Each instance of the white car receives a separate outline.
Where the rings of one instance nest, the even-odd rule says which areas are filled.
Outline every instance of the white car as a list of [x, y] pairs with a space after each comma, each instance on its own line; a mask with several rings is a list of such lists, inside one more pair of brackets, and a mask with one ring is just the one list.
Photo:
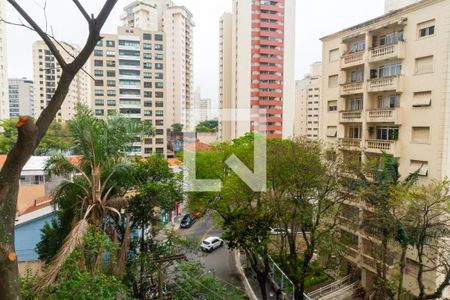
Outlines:
[[207, 252], [211, 252], [216, 249], [222, 246], [223, 246], [223, 240], [218, 237], [216, 237], [212, 236], [214, 237], [209, 237], [202, 241], [201, 246], [201, 250]]

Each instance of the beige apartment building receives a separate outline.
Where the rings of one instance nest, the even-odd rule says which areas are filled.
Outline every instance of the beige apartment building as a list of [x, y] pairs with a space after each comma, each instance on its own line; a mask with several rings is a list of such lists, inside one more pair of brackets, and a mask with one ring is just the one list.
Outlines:
[[[8, 88], [7, 55], [6, 27], [4, 22], [0, 22], [0, 120], [6, 119], [10, 118], [9, 113], [9, 105]], [[5, 19], [6, 4], [6, 0], [0, 0], [0, 17], [2, 20]]]
[[295, 0], [233, 0], [233, 9], [232, 14], [224, 14], [220, 20], [219, 87], [219, 97], [220, 109], [244, 109], [251, 110], [250, 122], [242, 121], [237, 111], [230, 116], [230, 122], [225, 121], [221, 126], [221, 134], [222, 140], [233, 139], [252, 131], [266, 132], [267, 136], [272, 138], [293, 137], [295, 100], [294, 62], [295, 58]]
[[104, 118], [108, 115], [119, 114], [130, 119], [141, 120], [153, 126], [155, 133], [153, 137], [147, 137], [135, 143], [131, 155], [138, 155], [147, 156], [154, 153], [166, 156], [166, 128], [170, 126], [165, 123], [165, 97], [164, 88], [165, 66], [164, 33], [159, 31], [149, 31], [138, 28], [124, 27], [117, 27], [118, 34], [103, 34], [104, 38], [99, 42], [94, 51], [91, 61], [91, 66], [95, 80], [92, 84], [92, 104], [95, 115], [100, 118]]
[[[52, 98], [60, 78], [62, 71], [54, 56], [43, 41], [39, 40], [33, 44], [33, 65], [34, 99], [34, 106], [35, 118], [38, 118], [40, 114]], [[86, 105], [90, 105], [90, 83], [92, 80], [89, 75], [90, 73], [90, 63], [88, 61], [81, 71], [79, 71], [72, 82], [65, 100], [56, 116], [56, 121], [66, 121], [70, 120], [74, 117], [76, 110], [76, 105], [79, 103]], [[75, 56], [82, 50], [77, 46], [64, 42], [60, 42], [57, 46], [58, 50], [67, 62], [71, 62]]]
[[294, 122], [294, 136], [304, 136], [311, 139], [319, 139], [319, 134], [320, 106], [321, 100], [320, 95], [321, 83], [322, 65], [320, 62], [313, 63], [310, 68], [310, 73], [308, 74], [301, 80], [296, 81], [295, 117]]
[[[450, 46], [450, 0], [424, 0], [377, 18], [327, 36], [322, 38], [323, 46], [323, 72], [320, 135], [326, 142], [341, 144], [344, 156], [357, 156], [360, 161], [381, 156], [382, 150], [398, 159], [402, 178], [419, 169], [422, 180], [441, 179], [450, 175], [450, 151], [449, 146], [450, 126], [450, 66], [449, 62]], [[376, 234], [360, 227], [365, 217], [371, 215], [368, 207], [357, 203], [349, 202], [344, 210], [341, 227], [351, 242], [347, 258], [350, 266], [355, 270], [359, 270], [362, 284], [368, 292], [376, 281], [376, 261], [373, 254], [376, 250]], [[404, 287], [414, 294], [418, 291], [414, 281], [419, 266], [412, 250], [407, 257], [406, 275]], [[440, 279], [436, 273], [429, 272], [426, 279], [428, 288], [433, 289]], [[396, 265], [392, 255], [389, 264], [390, 276], [395, 276]]]

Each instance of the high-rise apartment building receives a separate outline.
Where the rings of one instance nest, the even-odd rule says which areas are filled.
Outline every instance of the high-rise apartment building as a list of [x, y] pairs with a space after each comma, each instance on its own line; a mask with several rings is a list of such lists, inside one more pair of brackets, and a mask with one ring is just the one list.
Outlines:
[[320, 97], [322, 66], [320, 62], [316, 62], [310, 66], [311, 70], [309, 74], [305, 75], [304, 79], [300, 80], [296, 82], [295, 116], [294, 127], [294, 136], [305, 136], [312, 139], [319, 139], [319, 111], [321, 102]]
[[385, 0], [385, 13], [388, 13], [393, 11], [404, 7], [409, 5], [421, 1], [419, 0]]
[[[344, 157], [353, 158], [362, 161], [379, 158], [382, 151], [398, 159], [400, 173], [403, 178], [418, 170], [421, 180], [442, 179], [450, 174], [450, 146], [449, 142], [450, 128], [450, 87], [448, 83], [450, 72], [449, 56], [450, 32], [450, 0], [426, 0], [322, 38], [323, 50], [321, 124], [321, 138], [330, 143], [339, 143]], [[370, 208], [365, 204], [348, 202], [344, 208], [343, 222], [340, 226], [349, 238], [350, 243], [347, 259], [351, 268], [360, 273], [361, 282], [367, 291], [371, 291], [377, 277], [377, 262], [374, 257], [378, 249], [375, 245], [378, 240], [376, 233], [360, 225], [371, 215]], [[407, 255], [404, 288], [413, 295], [417, 294], [416, 277], [419, 264], [413, 250]], [[426, 272], [427, 289], [433, 290], [441, 279], [437, 271]], [[388, 253], [389, 276], [396, 276], [397, 266], [394, 255]]]
[[34, 116], [34, 94], [33, 81], [25, 78], [20, 79], [9, 79], [9, 110], [10, 118], [17, 118], [20, 116], [25, 115]]
[[148, 31], [137, 28], [119, 27], [117, 34], [103, 34], [104, 38], [95, 48], [92, 59], [92, 72], [95, 79], [92, 89], [93, 108], [96, 116], [102, 118], [112, 114], [118, 114], [131, 119], [141, 120], [152, 125], [154, 129], [154, 136], [145, 138], [134, 145], [133, 154], [147, 156], [153, 153], [166, 155], [166, 129], [169, 125], [165, 124], [165, 95], [164, 88], [165, 66], [164, 33], [159, 31]]
[[[0, 120], [6, 119], [10, 117], [9, 114], [9, 108], [8, 85], [7, 59], [7, 50], [6, 31], [6, 27], [4, 22], [0, 22]], [[3, 21], [5, 19], [6, 1], [4, 0], [0, 0], [0, 16]]]
[[197, 88], [194, 93], [193, 99], [193, 103], [194, 113], [192, 117], [194, 121], [194, 125], [197, 125], [198, 123], [206, 121], [211, 119], [212, 115], [211, 103], [211, 99], [209, 98], [202, 98], [200, 88]]
[[[38, 118], [42, 111], [51, 100], [60, 78], [62, 71], [54, 56], [43, 41], [39, 40], [33, 44], [33, 58], [34, 106], [35, 117]], [[70, 120], [75, 116], [76, 107], [78, 103], [86, 105], [90, 105], [90, 92], [89, 87], [92, 80], [89, 75], [90, 71], [89, 67], [91, 63], [87, 62], [83, 69], [78, 72], [71, 84], [67, 95], [56, 117], [56, 121], [65, 121]], [[67, 62], [71, 62], [76, 55], [80, 52], [80, 48], [74, 45], [64, 42], [60, 42], [57, 46], [58, 50]]]
[[[222, 138], [228, 137], [228, 131], [231, 139], [241, 136], [247, 132], [254, 131], [265, 131], [269, 137], [289, 137], [293, 135], [294, 122], [295, 90], [294, 67], [295, 27], [295, 0], [233, 0], [233, 12], [231, 16], [226, 14], [220, 19], [220, 36], [221, 40], [220, 57], [220, 109], [252, 109], [251, 122], [240, 122], [237, 118], [237, 112], [231, 115], [231, 124], [221, 124]], [[232, 66], [230, 71], [226, 66]]]
[[165, 40], [164, 38], [165, 57], [166, 61], [171, 63], [166, 64], [164, 73], [165, 91], [165, 120], [168, 126], [177, 123], [183, 124], [184, 128], [189, 130], [193, 129], [193, 121], [189, 111], [193, 106], [193, 30], [195, 25], [193, 21], [193, 14], [185, 7], [176, 5], [170, 0], [140, 0], [132, 3], [124, 8], [125, 12], [121, 18], [123, 26], [127, 27], [138, 28], [149, 31], [157, 31], [164, 32]]

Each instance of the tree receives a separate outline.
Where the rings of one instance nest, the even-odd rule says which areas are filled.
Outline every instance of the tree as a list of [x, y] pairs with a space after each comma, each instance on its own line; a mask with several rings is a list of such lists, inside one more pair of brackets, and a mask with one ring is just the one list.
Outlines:
[[268, 189], [267, 193], [271, 204], [270, 208], [274, 213], [274, 222], [283, 229], [282, 235], [287, 239], [287, 247], [282, 246], [279, 250], [279, 256], [281, 267], [286, 273], [294, 285], [295, 299], [303, 299], [307, 276], [316, 272], [312, 268], [315, 252], [330, 254], [326, 246], [333, 245], [333, 241], [337, 241], [337, 217], [340, 211], [341, 205], [345, 198], [343, 191], [343, 174], [344, 170], [342, 162], [336, 158], [332, 160], [326, 159], [324, 150], [319, 142], [313, 141], [303, 138], [299, 138], [295, 140], [271, 140], [268, 146]]
[[[450, 199], [450, 181], [447, 179], [441, 182], [435, 181], [425, 186], [418, 185], [413, 188], [407, 193], [409, 224], [413, 233], [413, 246], [417, 253], [418, 265], [418, 270], [416, 279], [419, 292], [417, 299], [421, 300], [441, 298], [444, 290], [450, 285], [450, 261], [449, 257], [450, 249], [448, 238], [450, 234], [450, 219], [449, 215]], [[440, 279], [435, 289], [431, 290], [427, 287], [427, 283], [431, 280], [426, 278], [430, 276], [432, 280]]]
[[196, 126], [196, 131], [199, 132], [217, 132], [218, 128], [218, 120], [216, 119], [212, 120], [203, 121]]
[[[114, 226], [110, 223], [115, 220], [120, 221], [121, 217], [120, 211], [126, 208], [128, 203], [125, 194], [134, 185], [131, 179], [132, 165], [126, 158], [137, 136], [148, 135], [148, 128], [144, 128], [142, 123], [137, 122], [117, 116], [112, 116], [105, 120], [97, 119], [87, 107], [79, 107], [76, 116], [69, 126], [75, 144], [74, 150], [82, 156], [78, 162], [74, 162], [60, 154], [54, 155], [48, 160], [46, 168], [50, 175], [64, 176], [65, 180], [56, 188], [53, 195], [56, 202], [62, 203], [63, 213], [73, 217], [69, 232], [58, 252], [48, 266], [44, 275], [38, 283], [40, 288], [48, 285], [53, 282], [68, 255], [82, 242], [82, 238], [86, 232], [88, 225], [92, 225], [96, 232], [104, 231], [109, 233], [113, 238], [118, 236]], [[122, 248], [116, 266], [116, 273], [119, 274], [124, 271], [128, 249], [130, 230], [130, 225], [126, 216], [122, 220], [126, 227], [122, 235]], [[103, 258], [101, 253], [96, 258], [96, 265], [99, 265]], [[67, 222], [67, 218], [61, 219], [60, 223]], [[65, 229], [67, 230], [67, 224], [63, 224]], [[40, 243], [40, 249], [44, 249]], [[47, 253], [48, 256], [54, 253]]]
[[231, 300], [246, 299], [237, 288], [233, 288], [230, 292], [227, 287], [215, 277], [204, 272], [203, 268], [197, 263], [183, 262], [185, 263], [178, 264], [175, 271], [176, 275], [172, 283], [170, 283], [170, 290], [172, 294], [172, 299], [176, 300], [193, 299], [202, 299], [207, 300], [224, 299]]
[[170, 131], [173, 135], [174, 137], [178, 137], [182, 135], [183, 131], [183, 125], [179, 123], [175, 123], [171, 125]]
[[16, 125], [18, 136], [16, 144], [9, 152], [0, 174], [0, 214], [4, 220], [0, 223], [0, 294], [7, 299], [17, 299], [20, 295], [17, 261], [14, 246], [14, 226], [20, 175], [23, 167], [42, 140], [65, 99], [71, 83], [75, 76], [86, 63], [99, 40], [101, 40], [100, 32], [107, 18], [118, 0], [106, 0], [104, 5], [97, 17], [90, 16], [78, 0], [72, 0], [87, 22], [89, 33], [85, 45], [79, 54], [70, 62], [65, 61], [58, 49], [56, 43], [15, 0], [7, 0], [25, 20], [29, 26], [33, 30], [40, 36], [54, 56], [61, 67], [61, 75], [57, 86], [51, 100], [34, 123], [31, 117], [27, 116], [21, 117]]

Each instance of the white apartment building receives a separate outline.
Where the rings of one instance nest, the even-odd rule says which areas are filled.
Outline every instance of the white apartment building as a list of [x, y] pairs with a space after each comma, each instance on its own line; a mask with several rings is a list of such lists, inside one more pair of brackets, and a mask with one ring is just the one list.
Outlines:
[[223, 140], [233, 139], [251, 131], [265, 131], [270, 138], [293, 137], [295, 101], [294, 57], [295, 49], [295, 0], [233, 0], [233, 11], [231, 15], [225, 13], [220, 20], [220, 80], [219, 85], [220, 89], [219, 102], [222, 109], [252, 109], [251, 122], [243, 122], [237, 119], [237, 112], [231, 115], [231, 122], [225, 122], [221, 126], [221, 136]]
[[300, 80], [296, 82], [296, 96], [295, 111], [294, 132], [294, 136], [305, 136], [311, 139], [319, 139], [319, 113], [321, 100], [320, 96], [322, 65], [319, 61], [311, 65], [309, 74], [305, 75], [304, 79]]
[[193, 99], [193, 103], [194, 113], [192, 117], [194, 122], [195, 127], [198, 123], [206, 121], [211, 119], [212, 117], [211, 99], [209, 98], [202, 98], [200, 88], [197, 88], [194, 93]]
[[[419, 170], [421, 180], [442, 179], [450, 174], [450, 87], [448, 83], [450, 76], [450, 64], [448, 58], [450, 54], [450, 0], [424, 0], [380, 17], [332, 34], [322, 38], [323, 50], [321, 124], [320, 136], [327, 142], [341, 145], [344, 157], [354, 157], [363, 162], [369, 158], [377, 159], [383, 151], [398, 159], [400, 175], [404, 178], [412, 172]], [[351, 268], [360, 272], [361, 282], [369, 293], [375, 283], [376, 275], [375, 247], [372, 242], [377, 239], [375, 232], [359, 227], [365, 217], [370, 215], [370, 209], [357, 203], [348, 203], [344, 209], [342, 229], [350, 239], [347, 259]], [[404, 287], [413, 295], [417, 293], [415, 278], [418, 266], [417, 258], [412, 251], [408, 254]], [[426, 279], [431, 291], [440, 279], [436, 272], [427, 272]], [[396, 269], [395, 256], [389, 254], [389, 276], [395, 276]]]
[[[7, 59], [7, 50], [6, 31], [6, 27], [4, 22], [0, 22], [0, 120], [7, 119], [9, 118], [9, 108], [8, 85]], [[0, 15], [1, 19], [5, 19], [6, 1], [4, 0], [0, 0]]]
[[[33, 71], [34, 93], [34, 106], [35, 118], [38, 118], [42, 111], [51, 100], [58, 84], [62, 71], [54, 56], [43, 41], [39, 40], [33, 44]], [[92, 80], [89, 75], [90, 73], [90, 62], [88, 61], [84, 67], [77, 74], [74, 79], [64, 102], [56, 117], [56, 121], [64, 121], [71, 120], [74, 116], [76, 111], [76, 107], [78, 103], [86, 105], [90, 105], [90, 92], [89, 87]], [[67, 62], [71, 62], [81, 49], [77, 46], [64, 42], [60, 42], [57, 48]]]
[[33, 116], [35, 115], [34, 108], [34, 94], [33, 81], [25, 78], [20, 79], [9, 79], [9, 110], [10, 118], [18, 118], [19, 116], [26, 115]]
[[167, 143], [166, 128], [170, 127], [165, 120], [165, 68], [164, 33], [159, 31], [149, 31], [138, 28], [118, 27], [118, 34], [104, 34], [103, 40], [99, 42], [93, 53], [91, 66], [95, 80], [92, 85], [92, 105], [95, 115], [100, 118], [104, 118], [108, 115], [119, 114], [125, 117], [146, 122], [154, 128], [154, 136], [146, 137], [142, 140], [137, 140], [131, 155], [149, 156], [153, 153], [166, 156], [166, 147]]

